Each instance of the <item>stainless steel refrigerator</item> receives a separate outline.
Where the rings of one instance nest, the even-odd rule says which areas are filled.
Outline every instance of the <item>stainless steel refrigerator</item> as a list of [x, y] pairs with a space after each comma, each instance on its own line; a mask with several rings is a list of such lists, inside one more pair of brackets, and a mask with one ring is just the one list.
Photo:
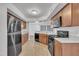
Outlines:
[[21, 44], [21, 20], [20, 20], [17, 18], [9, 14], [7, 16], [7, 36], [8, 34], [7, 39], [8, 39], [7, 44], [8, 42], [7, 46], [8, 50], [7, 48], [8, 52], [7, 51], [8, 55], [9, 56], [18, 56], [20, 53], [22, 49]]

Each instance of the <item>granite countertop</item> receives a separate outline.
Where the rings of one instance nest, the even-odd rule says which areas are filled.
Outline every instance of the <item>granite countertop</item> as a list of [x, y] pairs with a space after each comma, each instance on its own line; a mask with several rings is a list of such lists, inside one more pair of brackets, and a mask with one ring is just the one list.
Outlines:
[[51, 31], [39, 31], [35, 33], [40, 33], [49, 35], [53, 35], [55, 34]]
[[55, 40], [59, 41], [61, 43], [79, 43], [79, 38], [55, 38]]

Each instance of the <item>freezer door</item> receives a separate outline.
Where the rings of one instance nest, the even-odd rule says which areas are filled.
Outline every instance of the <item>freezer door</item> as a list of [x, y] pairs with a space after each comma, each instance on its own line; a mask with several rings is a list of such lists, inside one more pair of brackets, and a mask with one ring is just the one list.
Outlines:
[[8, 50], [7, 48], [8, 52], [8, 56], [15, 56], [16, 54], [16, 48], [15, 44], [14, 35], [8, 35]]

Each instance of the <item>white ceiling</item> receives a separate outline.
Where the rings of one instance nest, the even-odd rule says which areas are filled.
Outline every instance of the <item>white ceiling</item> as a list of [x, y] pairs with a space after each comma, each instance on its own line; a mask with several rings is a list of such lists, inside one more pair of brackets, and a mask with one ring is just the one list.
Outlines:
[[[47, 21], [48, 20], [53, 16], [64, 7], [67, 3], [13, 3], [13, 5], [17, 8], [18, 8], [19, 11], [21, 11], [22, 15], [23, 13], [26, 19], [26, 21], [32, 22], [39, 21]], [[32, 14], [32, 10], [36, 10], [37, 12], [37, 14], [36, 15]]]
[[[34, 21], [38, 20], [36, 21], [41, 20], [46, 20], [49, 16], [52, 11], [55, 7], [55, 5], [58, 3], [14, 3], [14, 4], [26, 17], [27, 21]], [[34, 15], [30, 12], [33, 10], [37, 10], [38, 12], [38, 14], [36, 15]]]

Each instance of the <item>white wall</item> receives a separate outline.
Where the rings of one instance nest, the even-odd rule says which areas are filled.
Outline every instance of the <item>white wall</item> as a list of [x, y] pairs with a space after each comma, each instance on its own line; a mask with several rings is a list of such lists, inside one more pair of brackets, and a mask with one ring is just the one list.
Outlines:
[[40, 31], [40, 26], [43, 25], [49, 25], [49, 21], [42, 21], [44, 22], [34, 23], [36, 22], [32, 23], [29, 23], [29, 34], [32, 35], [36, 32], [39, 31]]
[[0, 56], [7, 56], [7, 8], [11, 9], [11, 11], [12, 11], [17, 15], [19, 15], [19, 17], [22, 17], [20, 18], [25, 19], [23, 15], [16, 7], [11, 4], [1, 4], [0, 2]]
[[32, 35], [37, 31], [40, 31], [40, 27], [39, 23], [29, 23], [29, 34]]
[[5, 57], [7, 54], [7, 16], [6, 11], [7, 13], [7, 9], [5, 5], [6, 4], [2, 5], [0, 3], [0, 56], [4, 55]]
[[34, 33], [38, 31], [40, 31], [40, 27], [39, 23], [29, 23], [29, 41], [31, 37], [30, 38], [31, 35], [34, 36]]
[[26, 17], [21, 13], [21, 11], [12, 4], [10, 3], [6, 4], [6, 5], [9, 10], [9, 12], [15, 15], [19, 18], [21, 18], [21, 19], [26, 21]]

